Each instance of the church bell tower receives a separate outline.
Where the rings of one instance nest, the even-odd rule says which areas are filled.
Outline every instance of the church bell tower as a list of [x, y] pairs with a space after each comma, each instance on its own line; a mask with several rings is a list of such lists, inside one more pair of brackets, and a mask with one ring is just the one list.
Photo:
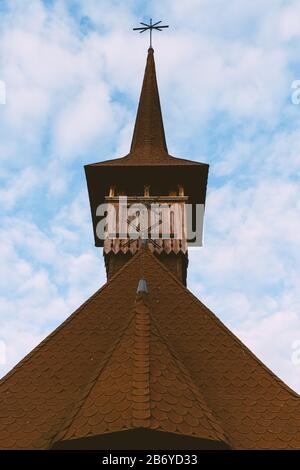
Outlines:
[[130, 153], [124, 157], [85, 166], [91, 208], [96, 246], [103, 247], [104, 257], [108, 280], [146, 244], [156, 257], [186, 286], [188, 261], [188, 247], [191, 241], [187, 227], [196, 230], [195, 224], [199, 224], [195, 217], [197, 205], [204, 208], [209, 165], [170, 156], [168, 152], [159, 97], [154, 57], [154, 49], [149, 47], [144, 77], [130, 151]]
[[[198, 299], [185, 287], [188, 262], [188, 249], [193, 245], [201, 246], [202, 219], [205, 201], [208, 165], [173, 157], [168, 152], [165, 137], [156, 78], [153, 48], [150, 46], [130, 152], [124, 157], [85, 166], [96, 246], [103, 249], [108, 281], [0, 381], [0, 450], [95, 450], [98, 459], [99, 451], [147, 451], [192, 450], [300, 450], [300, 398], [277, 377]], [[142, 30], [167, 27], [150, 21]]]

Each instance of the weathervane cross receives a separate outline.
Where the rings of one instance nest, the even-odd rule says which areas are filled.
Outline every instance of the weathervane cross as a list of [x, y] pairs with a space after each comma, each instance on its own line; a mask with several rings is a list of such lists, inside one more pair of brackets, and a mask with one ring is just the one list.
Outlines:
[[161, 25], [162, 21], [159, 21], [153, 24], [152, 19], [150, 19], [150, 24], [148, 24], [141, 22], [140, 24], [144, 27], [134, 28], [132, 29], [135, 31], [140, 31], [140, 33], [142, 33], [146, 31], [149, 31], [150, 33], [150, 48], [152, 48], [152, 38], [153, 30], [160, 31], [162, 31], [162, 29], [169, 28], [169, 25]]

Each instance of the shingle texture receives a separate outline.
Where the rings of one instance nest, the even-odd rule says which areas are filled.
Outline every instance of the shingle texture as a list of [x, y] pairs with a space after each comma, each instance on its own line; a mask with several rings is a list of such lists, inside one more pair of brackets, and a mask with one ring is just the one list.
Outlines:
[[[56, 442], [143, 427], [223, 442], [235, 449], [300, 449], [300, 398], [272, 373], [198, 300], [149, 252], [140, 252], [106, 284], [40, 345], [13, 369], [0, 383], [0, 449], [49, 449]], [[143, 276], [147, 282], [149, 294], [136, 294], [142, 258]]]

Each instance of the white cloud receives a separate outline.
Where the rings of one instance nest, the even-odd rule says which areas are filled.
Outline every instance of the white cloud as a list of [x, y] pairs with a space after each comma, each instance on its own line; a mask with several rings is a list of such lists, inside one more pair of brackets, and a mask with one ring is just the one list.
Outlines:
[[58, 155], [70, 157], [82, 153], [88, 149], [91, 142], [95, 142], [100, 138], [101, 134], [108, 136], [116, 131], [115, 119], [112, 107], [108, 98], [108, 92], [103, 87], [99, 86], [91, 86], [87, 89], [83, 90], [75, 100], [67, 105], [57, 120], [54, 133], [55, 139], [55, 148]]
[[10, 175], [5, 174], [2, 181], [7, 181], [6, 187], [0, 189], [0, 203], [3, 210], [10, 210], [15, 207], [16, 203], [19, 201], [29, 193], [32, 192], [39, 183], [37, 172], [32, 168], [26, 168], [20, 172], [16, 174]]

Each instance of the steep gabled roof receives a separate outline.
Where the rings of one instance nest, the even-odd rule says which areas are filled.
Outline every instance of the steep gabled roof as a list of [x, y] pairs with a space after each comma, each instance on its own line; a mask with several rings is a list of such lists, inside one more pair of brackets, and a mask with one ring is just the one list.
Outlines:
[[130, 429], [143, 428], [169, 432], [226, 443], [226, 438], [220, 425], [209, 409], [199, 390], [195, 386], [188, 373], [162, 337], [153, 322], [151, 316], [151, 309], [144, 295], [140, 295], [135, 303], [132, 316], [128, 326], [105, 356], [80, 403], [74, 406], [73, 412], [66, 423], [62, 432], [57, 436], [55, 440], [69, 440], [86, 438]]
[[260, 362], [245, 346], [150, 253], [145, 253], [143, 267], [149, 290], [147, 305], [135, 300], [139, 276], [140, 253], [136, 255], [103, 287], [5, 377], [0, 383], [0, 448], [49, 448], [58, 440], [143, 426], [186, 435], [203, 436], [228, 442], [232, 448], [276, 449], [283, 448], [300, 448], [300, 398]]

